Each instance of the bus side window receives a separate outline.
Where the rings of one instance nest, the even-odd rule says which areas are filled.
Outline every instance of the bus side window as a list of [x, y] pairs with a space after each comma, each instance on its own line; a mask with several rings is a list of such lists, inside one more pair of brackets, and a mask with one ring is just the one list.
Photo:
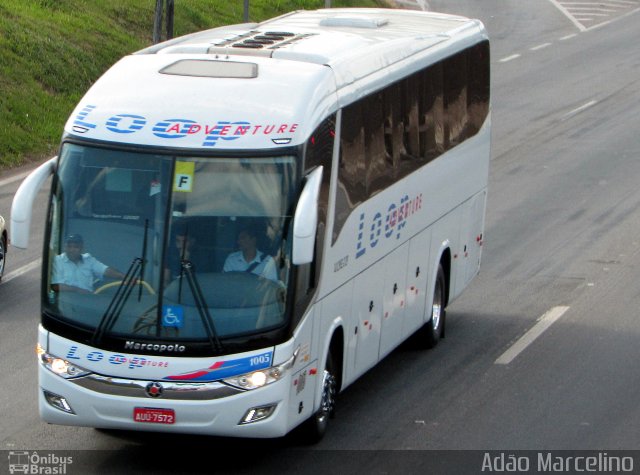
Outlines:
[[423, 74], [424, 81], [423, 86], [423, 95], [421, 101], [421, 108], [424, 119], [424, 158], [426, 162], [433, 160], [444, 152], [445, 145], [444, 136], [444, 109], [443, 86], [443, 71], [442, 64], [438, 63], [426, 69]]
[[468, 115], [467, 114], [467, 82], [468, 78], [467, 63], [467, 52], [463, 51], [449, 58], [445, 62], [445, 71], [444, 69], [446, 87], [445, 94], [445, 104], [447, 116], [446, 127], [447, 132], [446, 134], [447, 148], [450, 149], [466, 140]]
[[332, 244], [336, 242], [344, 224], [353, 210], [361, 203], [376, 193], [420, 168], [477, 133], [487, 117], [489, 109], [489, 43], [484, 41], [402, 79], [347, 106], [342, 111], [342, 125], [335, 216], [332, 233]]
[[362, 114], [362, 100], [348, 106], [342, 110], [338, 178], [335, 208], [334, 228], [332, 234], [332, 245], [336, 240], [344, 224], [351, 213], [366, 197], [365, 181], [361, 178], [365, 176], [364, 128]]
[[388, 171], [392, 170], [388, 165], [386, 154], [384, 131], [384, 124], [385, 120], [384, 113], [384, 96], [382, 92], [378, 92], [368, 97], [363, 104], [363, 117], [365, 144], [366, 180], [366, 188], [367, 198], [383, 189], [393, 180]]
[[468, 62], [469, 77], [468, 103], [467, 107], [469, 116], [469, 123], [470, 135], [474, 135], [479, 131], [485, 120], [488, 114], [489, 107], [490, 85], [489, 42], [482, 42], [468, 50], [469, 57]]
[[403, 125], [401, 111], [401, 87], [399, 83], [395, 83], [385, 89], [384, 94], [384, 124], [385, 150], [388, 168], [392, 173], [395, 179], [400, 163], [401, 157], [406, 154], [403, 138]]

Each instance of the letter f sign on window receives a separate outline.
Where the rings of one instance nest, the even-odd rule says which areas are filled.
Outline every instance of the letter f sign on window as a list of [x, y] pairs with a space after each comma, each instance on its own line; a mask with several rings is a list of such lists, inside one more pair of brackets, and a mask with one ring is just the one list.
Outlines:
[[176, 162], [174, 180], [174, 192], [191, 192], [193, 188], [194, 174], [194, 162], [181, 162]]

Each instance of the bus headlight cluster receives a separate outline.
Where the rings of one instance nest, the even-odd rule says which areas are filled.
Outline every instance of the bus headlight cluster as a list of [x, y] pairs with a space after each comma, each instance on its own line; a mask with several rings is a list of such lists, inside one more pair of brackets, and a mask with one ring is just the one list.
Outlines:
[[222, 380], [226, 383], [232, 386], [247, 390], [256, 389], [280, 380], [285, 375], [285, 370], [279, 366], [275, 367], [271, 367], [263, 370], [260, 370], [226, 379]]
[[47, 353], [42, 346], [38, 343], [36, 350], [40, 363], [54, 373], [66, 379], [83, 376], [89, 374], [90, 372], [66, 360]]
[[273, 383], [282, 379], [293, 365], [295, 361], [298, 352], [296, 351], [292, 357], [282, 364], [225, 379], [221, 380], [225, 383], [238, 388], [249, 390], [256, 389]]

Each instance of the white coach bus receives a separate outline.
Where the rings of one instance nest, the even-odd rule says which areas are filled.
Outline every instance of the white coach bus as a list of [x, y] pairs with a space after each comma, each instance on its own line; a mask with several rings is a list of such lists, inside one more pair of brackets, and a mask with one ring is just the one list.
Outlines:
[[339, 393], [416, 331], [425, 347], [433, 347], [444, 334], [446, 306], [462, 292], [479, 270], [490, 157], [489, 42], [484, 26], [477, 20], [433, 13], [385, 9], [326, 9], [294, 12], [262, 23], [227, 26], [175, 39], [124, 57], [90, 88], [66, 124], [58, 156], [35, 170], [17, 191], [12, 208], [12, 245], [27, 247], [32, 206], [38, 188], [53, 174], [43, 256], [41, 324], [38, 343], [40, 415], [48, 423], [96, 427], [254, 437], [280, 437], [303, 423], [312, 438], [322, 437]]

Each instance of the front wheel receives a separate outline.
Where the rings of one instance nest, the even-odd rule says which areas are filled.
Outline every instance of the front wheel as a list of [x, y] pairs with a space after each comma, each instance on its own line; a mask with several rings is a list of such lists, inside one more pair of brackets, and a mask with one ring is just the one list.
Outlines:
[[331, 355], [329, 352], [323, 373], [322, 390], [321, 402], [318, 411], [314, 414], [304, 424], [304, 437], [307, 442], [311, 443], [315, 443], [321, 440], [324, 436], [328, 427], [329, 419], [333, 417], [335, 413], [335, 409], [337, 392], [337, 380], [334, 369], [334, 363]]

